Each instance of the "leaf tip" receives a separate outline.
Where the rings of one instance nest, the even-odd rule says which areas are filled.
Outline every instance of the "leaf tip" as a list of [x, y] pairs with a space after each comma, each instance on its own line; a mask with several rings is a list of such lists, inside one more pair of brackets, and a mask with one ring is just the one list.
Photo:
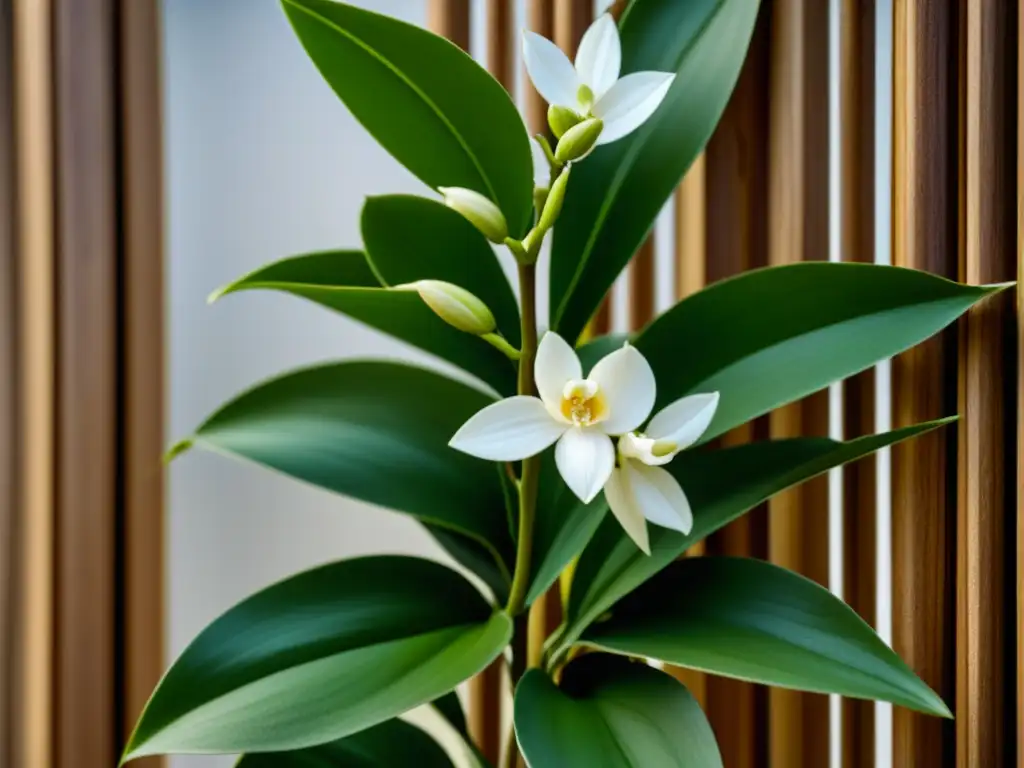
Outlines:
[[186, 438], [174, 444], [164, 455], [163, 460], [164, 464], [169, 464], [180, 455], [191, 449], [194, 444], [194, 438]]

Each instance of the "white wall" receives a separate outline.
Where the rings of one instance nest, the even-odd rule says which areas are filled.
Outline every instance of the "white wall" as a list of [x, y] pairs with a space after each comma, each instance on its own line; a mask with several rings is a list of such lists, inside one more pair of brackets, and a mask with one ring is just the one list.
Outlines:
[[[284, 295], [253, 293], [229, 297], [210, 307], [204, 299], [212, 289], [270, 260], [314, 249], [359, 246], [358, 214], [365, 195], [427, 190], [373, 142], [342, 106], [307, 59], [275, 0], [165, 0], [166, 166], [168, 190], [168, 249], [170, 388], [169, 437], [184, 437], [217, 405], [264, 377], [310, 362], [341, 357], [392, 356], [425, 357], [342, 317]], [[271, 582], [316, 563], [364, 552], [441, 553], [431, 539], [408, 518], [328, 494], [258, 468], [207, 453], [195, 452], [176, 460], [170, 470], [168, 532], [168, 657], [175, 658], [203, 626], [236, 601]], [[426, 0], [369, 0], [365, 6], [418, 23], [425, 22]], [[172, 768], [230, 766], [234, 760], [224, 757], [182, 757], [171, 760]]]

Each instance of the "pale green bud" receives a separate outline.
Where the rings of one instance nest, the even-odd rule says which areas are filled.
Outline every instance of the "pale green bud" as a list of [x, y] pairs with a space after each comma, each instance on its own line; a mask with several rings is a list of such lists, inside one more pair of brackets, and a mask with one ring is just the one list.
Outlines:
[[571, 167], [566, 167], [558, 176], [548, 193], [537, 225], [537, 229], [545, 232], [553, 227], [561, 212]]
[[569, 129], [560, 139], [555, 150], [555, 158], [560, 163], [566, 163], [581, 159], [587, 155], [594, 148], [603, 128], [603, 122], [597, 118], [590, 118]]
[[483, 301], [470, 292], [459, 286], [447, 282], [428, 279], [402, 285], [394, 286], [395, 290], [414, 290], [436, 315], [450, 325], [461, 331], [476, 335], [489, 334], [496, 329], [496, 323], [492, 313]]
[[555, 105], [550, 105], [548, 111], [548, 123], [554, 136], [559, 139], [570, 129], [582, 121], [583, 117], [573, 110], [563, 106]]
[[443, 195], [445, 204], [462, 215], [492, 242], [502, 244], [508, 235], [507, 223], [500, 209], [490, 200], [485, 196], [473, 190], [454, 187], [439, 187], [439, 192]]

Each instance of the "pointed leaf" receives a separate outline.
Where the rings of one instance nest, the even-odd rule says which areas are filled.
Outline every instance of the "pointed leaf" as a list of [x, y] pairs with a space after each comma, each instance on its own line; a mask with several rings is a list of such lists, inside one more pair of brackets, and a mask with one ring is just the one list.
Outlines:
[[125, 750], [126, 760], [152, 754], [295, 750], [334, 741], [386, 721], [448, 691], [489, 664], [508, 643], [512, 626], [506, 614], [494, 611], [465, 578], [439, 564], [415, 558], [390, 556], [362, 558], [331, 563], [286, 579], [239, 603], [203, 630], [167, 672], [148, 703]]
[[615, 768], [721, 768], [722, 761], [712, 729], [698, 703], [679, 681], [645, 664], [602, 654], [588, 654], [565, 666], [560, 687], [538, 669], [528, 671], [516, 689], [514, 715], [517, 740], [531, 768], [566, 768], [570, 766], [597, 766]]
[[947, 707], [851, 608], [822, 586], [798, 574], [764, 561], [740, 558], [704, 557], [679, 560], [615, 605], [610, 619], [592, 625], [583, 636], [584, 643], [625, 654], [640, 655], [716, 674], [788, 688], [887, 701], [930, 714], [951, 717]]
[[300, 41], [325, 79], [363, 126], [402, 164], [431, 187], [449, 186], [469, 188], [486, 195], [502, 209], [514, 237], [524, 235], [532, 209], [532, 159], [526, 129], [507, 91], [456, 45], [416, 26], [329, 0], [283, 0], [283, 6]]
[[721, 395], [716, 415], [701, 441], [706, 441], [773, 408], [798, 399], [902, 351], [940, 331], [978, 301], [1006, 286], [966, 286], [920, 271], [873, 265], [821, 262], [757, 270], [720, 282], [687, 298], [649, 325], [634, 341], [654, 369], [658, 384], [657, 409], [687, 394], [718, 391]]
[[362, 253], [357, 251], [330, 251], [292, 257], [265, 266], [220, 289], [213, 298], [248, 290], [277, 290], [301, 297], [346, 315], [448, 361], [476, 376], [503, 395], [515, 392], [515, 369], [503, 354], [478, 338], [453, 328], [442, 320], [413, 291], [393, 291], [384, 289]]
[[438, 530], [441, 543], [492, 586], [508, 585], [508, 563], [514, 561], [514, 547], [509, 532], [500, 480], [495, 466], [450, 449], [446, 443], [470, 415], [493, 401], [488, 395], [429, 370], [388, 362], [342, 362], [295, 371], [263, 383], [226, 404], [196, 430], [194, 445], [247, 459], [331, 491], [410, 514]]
[[517, 302], [508, 281], [487, 240], [462, 216], [439, 202], [409, 195], [390, 195], [368, 198], [362, 210], [361, 227], [368, 260], [383, 284], [391, 286], [423, 279], [443, 280], [462, 287], [474, 294], [490, 308], [503, 335], [517, 348], [520, 343], [520, 320]]
[[715, 451], [688, 451], [681, 454], [667, 467], [684, 488], [694, 512], [694, 527], [688, 535], [653, 525], [649, 525], [651, 556], [644, 555], [624, 533], [613, 518], [607, 517], [580, 558], [574, 573], [568, 617], [569, 624], [561, 643], [563, 650], [578, 638], [583, 630], [621, 599], [678, 558], [688, 548], [776, 493], [803, 482], [832, 468], [868, 455], [882, 448], [950, 423], [954, 419], [944, 419], [845, 442], [811, 438], [761, 442]]
[[554, 231], [550, 287], [552, 327], [568, 339], [576, 338], [650, 229], [663, 206], [710, 137], [728, 101], [745, 57], [759, 6], [757, 0], [648, 0], [630, 3], [620, 19], [623, 73], [652, 70], [677, 73], [664, 102], [647, 122], [629, 136], [598, 149], [574, 170], [561, 217]]
[[234, 768], [392, 768], [415, 765], [424, 768], [452, 768], [452, 763], [445, 752], [433, 739], [418, 728], [400, 720], [389, 720], [381, 724], [339, 740], [318, 746], [290, 752], [250, 753], [240, 759]]

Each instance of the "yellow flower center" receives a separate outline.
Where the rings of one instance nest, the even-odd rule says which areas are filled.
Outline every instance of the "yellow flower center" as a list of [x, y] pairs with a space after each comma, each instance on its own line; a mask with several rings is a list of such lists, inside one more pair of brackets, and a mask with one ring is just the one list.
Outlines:
[[588, 380], [574, 380], [569, 382], [564, 386], [560, 410], [563, 416], [574, 425], [579, 427], [591, 425], [602, 420], [607, 417], [607, 403], [597, 384]]

